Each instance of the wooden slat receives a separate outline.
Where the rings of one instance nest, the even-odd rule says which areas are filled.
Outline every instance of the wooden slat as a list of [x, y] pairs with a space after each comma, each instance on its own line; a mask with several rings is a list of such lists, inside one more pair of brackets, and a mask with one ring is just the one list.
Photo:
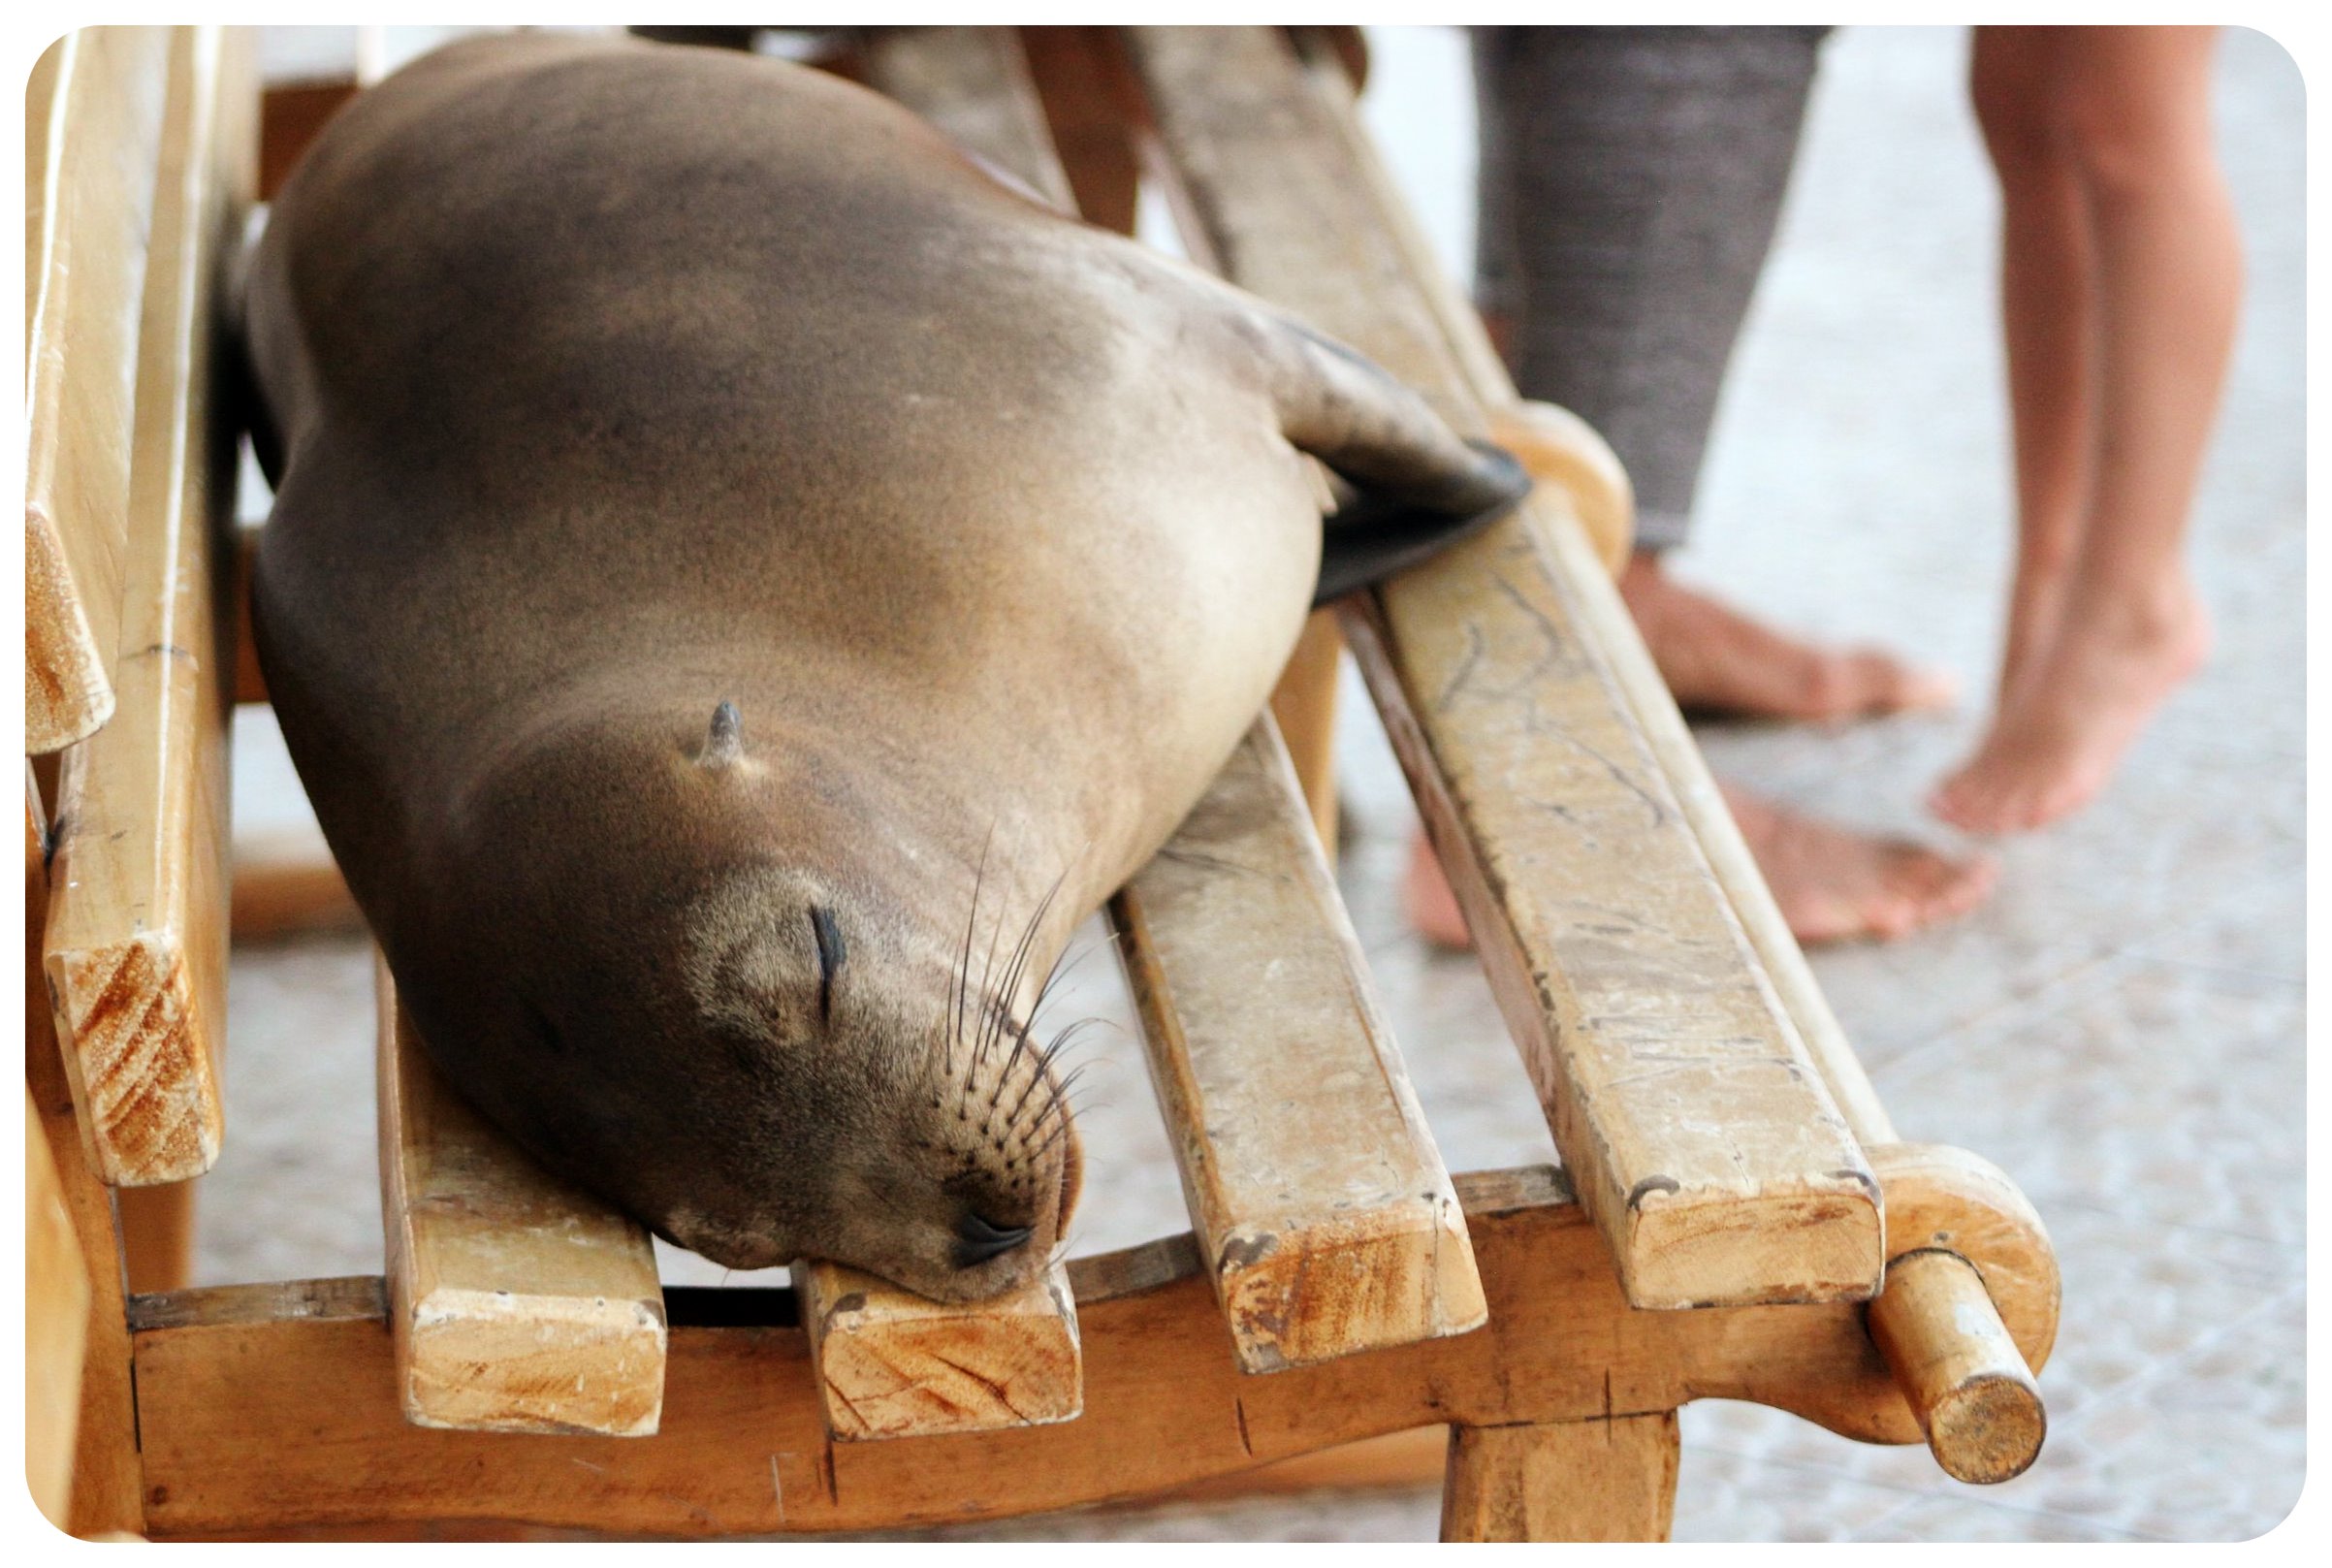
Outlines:
[[[1772, 895], [1617, 590], [1584, 568], [1582, 544], [1615, 572], [1623, 521], [1632, 529], [1632, 494], [1606, 444], [1572, 416], [1549, 404], [1517, 403], [1517, 389], [1483, 329], [1480, 317], [1431, 263], [1431, 252], [1358, 122], [1349, 80], [1315, 28], [1304, 28], [1308, 78], [1326, 109], [1325, 120], [1364, 176], [1376, 209], [1407, 258], [1409, 272], [1474, 397], [1490, 409], [1499, 438], [1521, 438], [1517, 453], [1526, 461], [1552, 441], [1571, 450], [1544, 455], [1570, 467], [1563, 496], [1544, 496], [1539, 541], [1574, 584], [1579, 622], [1604, 654], [1726, 895], [1849, 1127], [1865, 1150], [1896, 1141], [1894, 1130]], [[1559, 501], [1568, 499], [1581, 527], [1566, 527]]]
[[[1354, 603], [1346, 629], [1478, 942], [1492, 984], [1587, 1206], [1607, 1234], [1631, 1299], [1643, 1306], [1868, 1297], [1879, 1284], [1883, 1255], [1876, 1184], [1794, 1023], [1782, 1008], [1611, 666], [1602, 632], [1581, 611], [1585, 594], [1611, 592], [1559, 496], [1535, 497], [1517, 517]], [[1466, 434], [1486, 430], [1483, 409], [1402, 247], [1387, 235], [1368, 176], [1283, 39], [1264, 29], [1132, 29], [1132, 48], [1184, 210], [1229, 276], [1364, 350], [1422, 391]]]
[[70, 1463], [72, 1486], [64, 1527], [82, 1536], [144, 1530], [143, 1485], [121, 1261], [112, 1193], [91, 1171], [78, 1132], [72, 1093], [58, 1049], [39, 962], [39, 940], [48, 897], [44, 862], [45, 816], [28, 768], [25, 856], [26, 980], [25, 1073], [30, 1105], [50, 1157], [78, 1250], [78, 1268], [87, 1291]]
[[[1482, 1290], [1447, 1172], [1427, 1132], [1321, 850], [1321, 833], [1268, 717], [1259, 721], [1178, 834], [1111, 907], [1193, 1216], [1242, 1366], [1259, 1373], [1474, 1328], [1484, 1321]], [[897, 35], [872, 51], [869, 80], [1060, 202], [1068, 190], [1010, 29], [933, 29]], [[1331, 628], [1311, 653], [1331, 696], [1337, 644]]]
[[94, 732], [113, 710], [112, 675], [120, 624], [139, 326], [165, 99], [167, 30], [98, 26], [71, 33], [48, 49], [33, 75], [27, 120], [26, 743], [29, 753], [53, 751]]
[[1054, 151], [1021, 47], [1012, 29], [1001, 27], [918, 27], [884, 30], [869, 42], [865, 66], [869, 84], [916, 112], [968, 149], [1064, 211], [1075, 210], [1068, 179]]
[[[810, 1330], [815, 1382], [829, 1433], [845, 1441], [980, 1432], [1069, 1421], [1083, 1408], [1081, 1343], [1072, 1295], [1059, 1264], [1011, 1296], [957, 1305], [932, 1300], [862, 1271], [822, 1260], [801, 1259], [791, 1267]], [[902, 102], [1003, 173], [1057, 205], [1068, 198], [1016, 42], [1007, 28], [941, 27], [883, 30], [870, 39], [862, 65], [870, 84]]]
[[[1598, 642], [1713, 872], [1848, 1128], [1872, 1164], [1930, 1156], [1898, 1147], [1896, 1131], [1777, 907], [1624, 605], [1584, 561], [1590, 546], [1610, 567], [1624, 540], [1625, 479], [1597, 437], [1565, 429], [1563, 411], [1514, 401], [1516, 390], [1473, 312], [1430, 265], [1430, 254], [1357, 120], [1349, 82], [1313, 29], [1304, 29], [1309, 79], [1333, 129], [1361, 174], [1473, 395], [1492, 409], [1501, 438], [1525, 437], [1517, 451], [1578, 470], [1562, 476], [1581, 528], [1551, 527], [1540, 541], [1571, 576], [1581, 624]], [[2038, 1390], [2002, 1325], [1997, 1302], [1954, 1271], [1922, 1263], [1906, 1278], [1951, 1281], [1953, 1289], [1896, 1288], [1896, 1268], [1869, 1308], [1869, 1328], [1897, 1366], [1940, 1462], [1961, 1479], [1994, 1481], [2017, 1474], [2036, 1458], [2047, 1426]], [[1910, 1216], [1897, 1215], [1889, 1225], [1888, 1257], [1933, 1242]], [[2042, 1241], [2030, 1266], [2055, 1271], [2035, 1216], [2030, 1229]], [[1921, 1375], [1922, 1368], [1952, 1368], [1953, 1378]]]
[[222, 416], [212, 403], [215, 306], [251, 190], [256, 86], [244, 30], [175, 29], [168, 40], [169, 94], [140, 344], [130, 508], [113, 720], [64, 758], [46, 962], [92, 1165], [110, 1184], [142, 1186], [187, 1179], [216, 1160], [223, 1125], [219, 1076], [226, 1004], [229, 651], [223, 639], [224, 544], [234, 468]]
[[663, 1397], [667, 1339], [662, 1297], [651, 1240], [639, 1223], [545, 1172], [442, 1084], [399, 1007], [386, 967], [377, 962], [380, 1148], [397, 1403], [414, 1425], [477, 1431], [645, 1436], [656, 1432]]
[[1323, 608], [1308, 616], [1297, 643], [1272, 693], [1268, 707], [1291, 760], [1318, 840], [1326, 854], [1334, 856], [1338, 845], [1339, 810], [1335, 774], [1335, 732], [1340, 672], [1345, 647], [1335, 611]]
[[238, 838], [235, 844], [231, 917], [235, 942], [255, 941], [321, 932], [353, 932], [365, 929], [364, 919], [328, 848], [317, 833], [293, 831]]
[[26, 1473], [33, 1499], [43, 1516], [61, 1530], [69, 1523], [73, 1462], [81, 1397], [81, 1376], [87, 1342], [90, 1290], [83, 1252], [67, 1210], [62, 1184], [38, 1107], [27, 1087], [25, 1102], [26, 1188], [25, 1334]]
[[790, 1293], [675, 1290], [665, 1428], [655, 1442], [415, 1431], [402, 1424], [376, 1280], [203, 1290], [140, 1302], [136, 1351], [155, 1534], [403, 1520], [494, 1520], [653, 1533], [862, 1529], [997, 1517], [1156, 1491], [1379, 1434], [1440, 1423], [1485, 1426], [1658, 1413], [1702, 1397], [1764, 1401], [1867, 1441], [1918, 1442], [1918, 1429], [1851, 1302], [1644, 1313], [1627, 1307], [1601, 1238], [1550, 1169], [1456, 1176], [1491, 1309], [1484, 1330], [1257, 1378], [1237, 1371], [1196, 1247], [1187, 1236], [1069, 1264], [1084, 1339], [1086, 1410], [1079, 1421], [915, 1443], [835, 1443], [827, 1434]]
[[1259, 720], [1190, 818], [1110, 905], [1201, 1252], [1221, 1298], [1241, 1366], [1259, 1373], [1479, 1328], [1486, 1309], [1455, 1194], [1424, 1122], [1274, 728]]
[[828, 1432], [845, 1441], [987, 1431], [1067, 1422], [1081, 1413], [1084, 1392], [1077, 1321], [1066, 1272], [1059, 1263], [1017, 1293], [962, 1306], [936, 1302], [856, 1269], [825, 1263], [798, 1265], [800, 1306]]

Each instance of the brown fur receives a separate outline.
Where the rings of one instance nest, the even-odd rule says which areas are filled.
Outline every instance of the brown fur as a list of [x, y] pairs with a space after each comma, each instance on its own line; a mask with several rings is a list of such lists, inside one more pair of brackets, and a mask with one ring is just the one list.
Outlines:
[[[745, 1267], [822, 1255], [945, 1297], [983, 1295], [1023, 1281], [1057, 1244], [1074, 1200], [1077, 1154], [1055, 1073], [1021, 1029], [1064, 936], [1168, 836], [1260, 709], [1302, 622], [1322, 557], [1318, 507], [1299, 446], [1362, 485], [1484, 507], [1503, 480], [1381, 372], [1223, 285], [1045, 210], [989, 180], [921, 122], [865, 91], [772, 61], [633, 44], [519, 36], [445, 48], [357, 100], [287, 181], [251, 266], [245, 328], [278, 495], [255, 571], [257, 644], [294, 758], [428, 1044], [450, 1080], [540, 1158], [717, 1261]], [[969, 1215], [1029, 1241], [964, 1267]], [[722, 701], [742, 716], [736, 735], [713, 732]]]

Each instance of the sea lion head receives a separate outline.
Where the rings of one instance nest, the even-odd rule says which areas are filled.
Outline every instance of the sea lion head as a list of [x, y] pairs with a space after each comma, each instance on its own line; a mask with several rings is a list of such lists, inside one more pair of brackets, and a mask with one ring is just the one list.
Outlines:
[[587, 723], [517, 749], [467, 802], [437, 952], [414, 971], [460, 983], [406, 995], [424, 1038], [453, 1082], [550, 1168], [623, 1206], [667, 1238], [732, 1268], [768, 1267], [807, 1256], [847, 1263], [943, 1300], [983, 1297], [1025, 1284], [1056, 1252], [1077, 1197], [1081, 1159], [1057, 1053], [1029, 1032], [1047, 901], [1007, 915], [1004, 878], [885, 815], [883, 793], [806, 748], [746, 747], [738, 715], [726, 703], [685, 741], [666, 726]]

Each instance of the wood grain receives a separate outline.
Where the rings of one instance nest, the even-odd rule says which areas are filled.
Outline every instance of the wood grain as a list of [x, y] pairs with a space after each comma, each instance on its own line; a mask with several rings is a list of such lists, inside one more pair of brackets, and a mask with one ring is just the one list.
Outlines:
[[1479, 1328], [1486, 1311], [1464, 1223], [1274, 730], [1260, 720], [1173, 838], [1111, 903], [1150, 1065], [1203, 1256], [1246, 1371], [1264, 1372]]
[[1443, 1542], [1658, 1542], [1667, 1540], [1672, 1525], [1679, 1458], [1677, 1416], [1674, 1410], [1574, 1422], [1452, 1428], [1440, 1531]]
[[1082, 1367], [1078, 1323], [1066, 1272], [1059, 1264], [1019, 1292], [977, 1303], [947, 1304], [915, 1295], [870, 1274], [834, 1264], [796, 1265], [801, 1315], [828, 1432], [843, 1441], [980, 1432], [1070, 1421], [1083, 1409]]
[[[1871, 1314], [1870, 1332], [1926, 1430], [1932, 1452], [1948, 1474], [1970, 1484], [1997, 1484], [2021, 1474], [2036, 1459], [2046, 1435], [2046, 1412], [2032, 1374], [1997, 1316], [1976, 1266], [1953, 1252], [1932, 1249], [1909, 1252], [1891, 1261], [1882, 1300], [1893, 1298], [1903, 1307], [1893, 1315]], [[1902, 1327], [1936, 1321], [1953, 1324], [1951, 1335], [1904, 1335]]]
[[[1796, 1027], [1781, 1006], [1611, 666], [1600, 629], [1582, 620], [1582, 591], [1612, 592], [1561, 495], [1530, 501], [1519, 515], [1359, 599], [1345, 625], [1570, 1168], [1610, 1241], [1631, 1299], [1647, 1306], [1869, 1297], [1884, 1261], [1875, 1184]], [[1484, 409], [1405, 249], [1389, 236], [1367, 174], [1284, 40], [1268, 29], [1130, 29], [1131, 48], [1183, 207], [1228, 276], [1358, 346], [1424, 393], [1462, 432], [1485, 432]], [[1560, 531], [1577, 553], [1550, 553], [1545, 536]]]
[[[403, 1520], [487, 1520], [614, 1530], [695, 1534], [881, 1528], [1010, 1515], [1145, 1494], [1386, 1433], [1440, 1423], [1484, 1426], [1661, 1414], [1700, 1396], [1766, 1402], [1862, 1440], [1915, 1444], [1922, 1434], [1852, 1302], [1645, 1312], [1626, 1304], [1600, 1235], [1550, 1168], [1457, 1176], [1491, 1316], [1484, 1330], [1253, 1378], [1238, 1372], [1198, 1248], [1187, 1234], [1070, 1264], [1085, 1359], [1085, 1412], [1078, 1421], [914, 1443], [834, 1443], [789, 1292], [675, 1291], [663, 1433], [654, 1442], [417, 1430], [402, 1422], [391, 1337], [375, 1280], [239, 1287], [142, 1299], [136, 1339], [152, 1529], [161, 1534]], [[1957, 1199], [1919, 1191], [1908, 1172], [1888, 1199], [1947, 1215]], [[1946, 1230], [1988, 1233], [1997, 1217], [1959, 1213]]]
[[47, 51], [33, 75], [27, 112], [26, 744], [29, 752], [48, 752], [93, 734], [114, 709], [112, 676], [120, 630], [140, 319], [160, 157], [169, 40], [167, 29], [95, 26], [68, 34]]
[[138, 361], [133, 453], [113, 720], [65, 757], [60, 784], [60, 834], [45, 956], [92, 1167], [112, 1185], [144, 1186], [189, 1179], [215, 1162], [223, 1128], [220, 1074], [226, 1006], [229, 675], [233, 666], [224, 640], [225, 539], [234, 471], [226, 413], [212, 401], [217, 306], [228, 258], [251, 195], [255, 85], [245, 30], [173, 29], [168, 44], [168, 95]]
[[1873, 1146], [1872, 1163], [1888, 1192], [1890, 1267], [1882, 1294], [1869, 1306], [1868, 1326], [1941, 1466], [1958, 1480], [1987, 1484], [2012, 1479], [2036, 1460], [2046, 1436], [2046, 1408], [2034, 1377], [2054, 1347], [2061, 1291], [2055, 1253], [2038, 1216], [2006, 1175], [1980, 1158], [1948, 1146], [1894, 1143]]
[[80, 1383], [87, 1343], [91, 1293], [83, 1252], [67, 1209], [62, 1185], [39, 1110], [26, 1089], [25, 1445], [27, 1482], [36, 1507], [58, 1529], [68, 1528], [76, 1438], [81, 1400]]
[[112, 1193], [91, 1171], [77, 1129], [73, 1096], [54, 1033], [40, 964], [38, 943], [46, 912], [48, 886], [44, 867], [45, 815], [28, 768], [25, 851], [26, 981], [25, 1072], [28, 1096], [50, 1158], [79, 1252], [80, 1269], [87, 1290], [81, 1360], [75, 1375], [79, 1392], [71, 1459], [72, 1486], [65, 1527], [78, 1536], [144, 1529], [143, 1488], [130, 1338], [125, 1315], [122, 1265]]
[[662, 1295], [650, 1237], [637, 1222], [544, 1171], [442, 1084], [396, 999], [394, 983], [376, 956], [381, 1168], [397, 1408], [414, 1425], [475, 1431], [646, 1436], [656, 1432], [664, 1391], [667, 1339]]

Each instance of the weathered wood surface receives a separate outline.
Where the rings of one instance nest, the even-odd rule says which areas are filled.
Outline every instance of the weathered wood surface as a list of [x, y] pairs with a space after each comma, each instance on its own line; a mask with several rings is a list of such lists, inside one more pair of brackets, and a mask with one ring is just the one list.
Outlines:
[[1674, 1410], [1579, 1421], [1453, 1429], [1450, 1435], [1441, 1528], [1443, 1542], [1660, 1542], [1670, 1535], [1679, 1461], [1677, 1418]]
[[[1345, 624], [1569, 1166], [1610, 1241], [1631, 1299], [1647, 1306], [1869, 1297], [1884, 1261], [1875, 1183], [1795, 1025], [1782, 1008], [1618, 680], [1584, 601], [1612, 592], [1560, 495], [1541, 495], [1513, 519], [1353, 603]], [[1228, 276], [1361, 348], [1422, 392], [1468, 434], [1486, 431], [1482, 403], [1403, 248], [1390, 237], [1366, 169], [1283, 39], [1270, 29], [1130, 29], [1134, 64], [1146, 89], [1181, 208]]]
[[1264, 1372], [1479, 1328], [1486, 1308], [1460, 1209], [1409, 1081], [1279, 742], [1268, 721], [1260, 720], [1172, 840], [1110, 904], [1149, 1058], [1201, 1250], [1245, 1370]]
[[27, 1482], [36, 1507], [60, 1530], [69, 1523], [73, 1461], [81, 1396], [80, 1383], [89, 1327], [90, 1289], [83, 1253], [67, 1209], [62, 1184], [38, 1107], [27, 1088], [25, 1104], [25, 1455]]
[[396, 1402], [402, 1419], [420, 1426], [504, 1433], [591, 1433], [629, 1438], [655, 1433], [664, 1392], [667, 1329], [652, 1242], [638, 1223], [541, 1169], [442, 1084], [397, 1002], [393, 981], [377, 959], [380, 1150]]
[[1066, 1272], [1058, 1264], [1019, 1292], [990, 1300], [954, 1306], [920, 1296], [862, 1271], [824, 1263], [797, 1266], [800, 1309], [828, 1431], [846, 1441], [988, 1431], [1070, 1421], [1083, 1409], [1082, 1367], [1077, 1319]]
[[48, 752], [94, 733], [114, 708], [112, 679], [120, 625], [139, 326], [158, 168], [166, 84], [167, 29], [146, 27], [91, 27], [69, 33], [47, 50], [33, 72], [27, 105], [26, 346], [26, 744], [28, 752]]
[[[1900, 1307], [1894, 1315], [1870, 1314], [1869, 1330], [1928, 1434], [1931, 1449], [1947, 1473], [1965, 1483], [1992, 1484], [2012, 1479], [2030, 1465], [2045, 1440], [2046, 1413], [2032, 1375], [1994, 1309], [1977, 1267], [1953, 1252], [1931, 1248], [1903, 1254], [1891, 1262], [1882, 1300], [1893, 1298]], [[1909, 1338], [1898, 1331], [1904, 1326], [1940, 1320], [1954, 1325], [1956, 1333]]]
[[[1491, 1314], [1485, 1329], [1257, 1378], [1239, 1373], [1197, 1250], [1188, 1235], [1070, 1264], [1085, 1352], [1085, 1411], [1079, 1421], [918, 1443], [835, 1443], [826, 1431], [808, 1344], [787, 1293], [676, 1290], [663, 1432], [653, 1442], [419, 1431], [404, 1424], [377, 1280], [331, 1281], [190, 1292], [141, 1301], [136, 1349], [153, 1531], [163, 1533], [398, 1520], [500, 1520], [628, 1531], [695, 1533], [869, 1528], [1010, 1515], [1151, 1492], [1378, 1434], [1439, 1423], [1483, 1426], [1663, 1413], [1700, 1396], [1747, 1399], [1790, 1410], [1852, 1437], [1917, 1443], [1919, 1429], [1852, 1302], [1643, 1312], [1626, 1305], [1602, 1240], [1551, 1168], [1457, 1176]], [[1888, 1199], [1954, 1211], [1955, 1199], [1913, 1192], [1911, 1175]], [[1955, 1212], [1950, 1230], [1990, 1233], [2001, 1219]], [[2038, 1328], [2012, 1319], [2029, 1356]]]
[[113, 720], [64, 757], [46, 961], [92, 1165], [112, 1185], [144, 1186], [192, 1178], [216, 1161], [223, 1125], [220, 1076], [226, 1005], [229, 683], [232, 666], [224, 637], [225, 537], [234, 471], [231, 438], [212, 398], [217, 300], [252, 188], [255, 83], [247, 30], [175, 28], [168, 40], [168, 89], [138, 362], [126, 551], [121, 557], [120, 638]]
[[130, 1340], [124, 1310], [123, 1280], [112, 1192], [92, 1173], [77, 1129], [73, 1098], [54, 1034], [39, 960], [39, 941], [48, 897], [44, 862], [45, 815], [28, 772], [25, 850], [26, 980], [25, 1073], [29, 1102], [50, 1157], [78, 1251], [78, 1264], [87, 1292], [80, 1361], [72, 1376], [78, 1388], [66, 1528], [80, 1536], [144, 1529], [143, 1489]]
[[1515, 455], [1540, 488], [1557, 491], [1569, 499], [1574, 514], [1605, 569], [1616, 578], [1628, 560], [1634, 532], [1633, 489], [1614, 452], [1596, 431], [1570, 411], [1546, 401], [1518, 400], [1491, 407], [1488, 418], [1491, 437]]
[[[1522, 520], [1538, 528], [1538, 542], [1575, 589], [1572, 609], [1603, 654], [1748, 938], [1852, 1131], [1865, 1149], [1895, 1140], [1890, 1123], [1774, 902], [1627, 609], [1613, 586], [1585, 568], [1590, 553], [1613, 564], [1596, 514], [1616, 504], [1611, 472], [1590, 448], [1605, 444], [1583, 424], [1576, 440], [1580, 483], [1565, 473], [1563, 497], [1581, 528], [1566, 528], [1560, 504], [1532, 509]], [[1472, 306], [1436, 268], [1431, 251], [1358, 122], [1348, 79], [1317, 28], [1300, 29], [1310, 83], [1323, 107], [1322, 119], [1362, 176], [1385, 233], [1398, 247], [1407, 272], [1473, 398], [1488, 410], [1503, 438], [1516, 438], [1526, 460], [1554, 430], [1529, 431], [1553, 405], [1523, 403]], [[1626, 505], [1632, 530], [1632, 492]]]
[[1872, 1162], [1888, 1194], [1890, 1267], [1882, 1294], [1869, 1305], [1868, 1328], [1899, 1383], [1940, 1465], [1955, 1478], [1975, 1484], [2007, 1481], [2029, 1467], [2046, 1440], [2046, 1413], [2034, 1377], [2054, 1347], [2060, 1301], [2060, 1276], [2053, 1249], [2038, 1215], [2004, 1174], [1977, 1157], [1947, 1146], [1891, 1143], [1872, 1146]]
[[[1593, 634], [1765, 971], [1856, 1140], [1872, 1161], [1921, 1159], [1941, 1168], [1954, 1151], [1894, 1149], [1896, 1131], [1794, 939], [1617, 593], [1587, 568], [1581, 533], [1558, 526], [1545, 531], [1541, 543], [1569, 570], [1581, 625]], [[1389, 231], [1400, 245], [1473, 395], [1495, 410], [1500, 434], [1529, 457], [1561, 457], [1537, 450], [1545, 438], [1569, 439], [1528, 404], [1518, 406], [1544, 430], [1516, 425], [1515, 389], [1470, 307], [1433, 272], [1428, 252], [1353, 115], [1351, 96], [1341, 69], [1308, 37], [1308, 75], [1339, 138], [1366, 177]], [[1897, 1346], [1904, 1365], [1954, 1362], [1979, 1344], [2001, 1348], [1997, 1314], [1987, 1301], [1961, 1298], [1949, 1309], [1931, 1292], [1883, 1293], [1869, 1307], [1871, 1330]], [[1946, 1469], [2014, 1473], [2035, 1457], [2046, 1424], [2038, 1402], [2012, 1391], [2031, 1384], [2003, 1362], [1984, 1384], [1992, 1403], [2018, 1402], [2022, 1413], [1991, 1423], [1996, 1441], [1988, 1455], [1956, 1438], [1954, 1424], [1943, 1423]], [[2002, 1178], [1997, 1206], [2022, 1208], [2024, 1233], [2040, 1239], [2017, 1279], [2005, 1281], [1997, 1258], [1985, 1275], [1988, 1285], [2029, 1297], [2045, 1290], [2051, 1334], [2055, 1320], [2055, 1264], [2038, 1221]], [[1558, 474], [1608, 566], [1613, 542], [1597, 531], [1591, 519], [1616, 502], [1601, 461], [1584, 442], [1570, 440], [1583, 472]], [[1899, 1256], [1920, 1231], [1913, 1215], [1889, 1220], [1888, 1256]], [[1923, 1402], [1944, 1396], [1937, 1387], [1905, 1385]], [[1958, 1170], [1954, 1179], [1988, 1184], [1997, 1179]], [[1922, 1403], [1923, 1424], [1934, 1413]]]

